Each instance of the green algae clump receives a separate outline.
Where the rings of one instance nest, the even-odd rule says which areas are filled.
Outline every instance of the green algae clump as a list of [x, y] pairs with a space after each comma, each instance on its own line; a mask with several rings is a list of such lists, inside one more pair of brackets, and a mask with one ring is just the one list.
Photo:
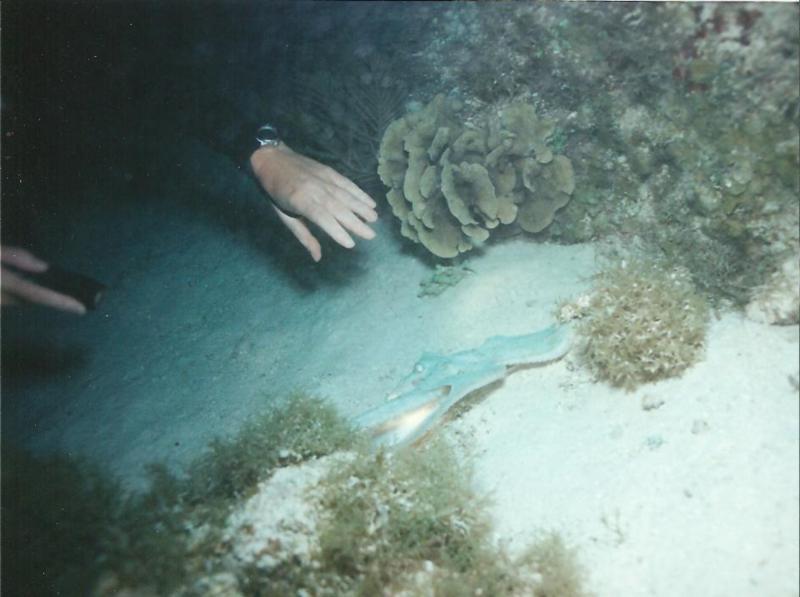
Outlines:
[[688, 272], [681, 270], [668, 271], [653, 262], [636, 262], [622, 264], [597, 275], [596, 284], [578, 328], [579, 334], [584, 338], [583, 357], [596, 377], [631, 391], [641, 384], [679, 375], [700, 358], [705, 340], [708, 321], [708, 305], [695, 290]]
[[[552, 534], [538, 540], [519, 558], [513, 558], [493, 541], [491, 520], [486, 510], [487, 500], [473, 490], [471, 463], [462, 461], [446, 441], [438, 439], [416, 449], [390, 453], [363, 454], [331, 472], [323, 497], [326, 514], [321, 526], [317, 576], [321, 587], [336, 588], [335, 594], [366, 596], [383, 594], [402, 595], [514, 595], [578, 597], [584, 595], [583, 574], [573, 551], [564, 546], [560, 536]], [[566, 590], [556, 593], [548, 592], [555, 587]]]
[[[162, 464], [150, 466], [151, 488], [143, 493], [125, 495], [120, 484], [82, 463], [60, 458], [42, 462], [3, 445], [3, 498], [3, 549], [14, 567], [4, 571], [4, 589], [10, 593], [108, 596], [203, 595], [249, 596], [318, 595], [516, 595], [577, 597], [583, 595], [582, 572], [573, 553], [556, 536], [536, 543], [516, 560], [494, 542], [486, 501], [473, 490], [470, 461], [464, 462], [442, 439], [397, 453], [370, 450], [366, 440], [325, 401], [299, 392], [264, 414], [253, 416], [235, 437], [221, 438], [179, 476]], [[303, 466], [316, 467], [321, 477], [303, 477], [299, 471]], [[260, 508], [249, 508], [252, 497]], [[260, 548], [248, 553], [241, 546]]]

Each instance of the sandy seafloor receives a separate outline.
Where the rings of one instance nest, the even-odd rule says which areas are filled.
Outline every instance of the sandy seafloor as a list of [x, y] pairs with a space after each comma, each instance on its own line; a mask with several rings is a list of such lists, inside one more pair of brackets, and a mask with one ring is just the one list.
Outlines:
[[[99, 311], [83, 319], [35, 311], [16, 313], [3, 332], [19, 340], [18, 372], [7, 378], [3, 403], [4, 431], [29, 447], [88, 456], [134, 486], [141, 484], [144, 463], [163, 459], [178, 467], [196, 455], [213, 436], [228, 436], [266, 403], [299, 388], [323, 395], [350, 416], [379, 403], [425, 351], [445, 353], [474, 347], [493, 334], [526, 334], [550, 324], [555, 302], [585, 292], [598, 265], [592, 245], [556, 246], [512, 238], [471, 256], [468, 265], [476, 272], [439, 297], [418, 298], [419, 284], [432, 270], [406, 250], [386, 209], [378, 226], [379, 237], [350, 252], [327, 245], [323, 264], [314, 267], [275, 224], [268, 207], [255, 205], [219, 221], [195, 214], [187, 206], [144, 202], [74, 213], [76, 234], [65, 239], [56, 260], [109, 282], [110, 290]], [[558, 530], [578, 552], [590, 591], [599, 596], [790, 596], [798, 594], [798, 389], [798, 327], [770, 327], [729, 312], [712, 321], [705, 358], [682, 376], [628, 393], [594, 381], [571, 356], [547, 366], [515, 372], [461, 417], [449, 423], [445, 431], [474, 453], [478, 488], [491, 493], [498, 538], [513, 550], [522, 549], [540, 529]], [[641, 407], [645, 396], [663, 405], [650, 411]]]

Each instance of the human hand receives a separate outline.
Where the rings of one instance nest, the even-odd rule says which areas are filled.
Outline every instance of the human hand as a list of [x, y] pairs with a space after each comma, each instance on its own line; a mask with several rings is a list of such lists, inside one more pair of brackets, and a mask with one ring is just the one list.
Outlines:
[[48, 269], [49, 265], [26, 250], [16, 247], [10, 247], [2, 246], [0, 250], [0, 304], [4, 305], [17, 304], [23, 302], [34, 303], [49, 307], [82, 315], [86, 313], [86, 307], [76, 299], [69, 296], [44, 287], [24, 278], [2, 264], [14, 267], [18, 270], [34, 273], [41, 273]]
[[295, 152], [283, 143], [277, 146], [262, 147], [251, 154], [250, 163], [257, 179], [273, 200], [273, 205], [280, 219], [317, 262], [321, 259], [321, 246], [306, 224], [304, 218], [317, 225], [342, 247], [351, 248], [355, 245], [350, 233], [365, 239], [373, 239], [376, 233], [364, 222], [375, 222], [377, 218], [374, 201], [351, 181], [331, 168]]

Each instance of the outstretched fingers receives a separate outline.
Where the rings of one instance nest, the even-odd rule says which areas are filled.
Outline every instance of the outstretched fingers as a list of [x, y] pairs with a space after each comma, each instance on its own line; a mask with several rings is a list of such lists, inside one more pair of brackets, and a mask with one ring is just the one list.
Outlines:
[[[320, 211], [312, 220], [337, 243], [346, 248], [353, 248], [355, 243], [350, 235], [337, 218], [330, 211]], [[361, 226], [365, 226], [362, 222]]]
[[295, 237], [307, 250], [315, 262], [319, 262], [322, 256], [321, 245], [302, 220], [290, 216], [281, 211], [277, 206], [273, 206], [281, 221], [292, 233]]
[[353, 182], [349, 179], [330, 167], [326, 167], [323, 175], [331, 182], [338, 187], [343, 190], [360, 203], [368, 206], [374, 210], [376, 206], [376, 202], [365, 192]]
[[7, 302], [14, 303], [20, 301], [34, 303], [53, 308], [82, 315], [86, 313], [86, 307], [79, 301], [72, 297], [38, 285], [18, 276], [12, 272], [3, 271], [3, 295]]
[[333, 214], [336, 219], [344, 228], [362, 238], [368, 240], [375, 238], [375, 232], [360, 219], [351, 211], [347, 209], [341, 208]]
[[345, 190], [339, 188], [336, 191], [337, 198], [346, 209], [351, 212], [354, 213], [363, 220], [367, 222], [373, 222], [377, 221], [378, 215], [374, 208], [359, 200]]
[[37, 257], [27, 250], [17, 247], [3, 246], [0, 250], [0, 261], [26, 271], [35, 272], [42, 272], [48, 269], [48, 264]]
[[351, 233], [368, 240], [375, 238], [375, 232], [362, 220], [373, 221], [377, 220], [377, 215], [372, 208], [357, 200], [342, 189], [334, 187], [329, 189], [320, 196], [317, 196], [315, 203], [316, 207], [309, 217], [341, 245], [349, 248], [354, 245], [349, 233]]

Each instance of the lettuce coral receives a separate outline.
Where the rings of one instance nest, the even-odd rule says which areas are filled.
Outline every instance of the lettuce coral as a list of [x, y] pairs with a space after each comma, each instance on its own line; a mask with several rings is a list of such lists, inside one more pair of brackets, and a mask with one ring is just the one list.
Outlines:
[[562, 155], [555, 155], [547, 143], [555, 127], [552, 122], [538, 118], [532, 105], [516, 102], [499, 108], [495, 106], [469, 123], [464, 123], [458, 116], [460, 102], [439, 94], [425, 107], [393, 122], [385, 131], [379, 153], [378, 175], [389, 189], [387, 198], [395, 216], [400, 219], [403, 236], [420, 243], [438, 257], [451, 258], [482, 244], [498, 226], [515, 223], [523, 230], [533, 233], [542, 231], [553, 221], [556, 211], [566, 205], [575, 188], [574, 172], [570, 160]]

